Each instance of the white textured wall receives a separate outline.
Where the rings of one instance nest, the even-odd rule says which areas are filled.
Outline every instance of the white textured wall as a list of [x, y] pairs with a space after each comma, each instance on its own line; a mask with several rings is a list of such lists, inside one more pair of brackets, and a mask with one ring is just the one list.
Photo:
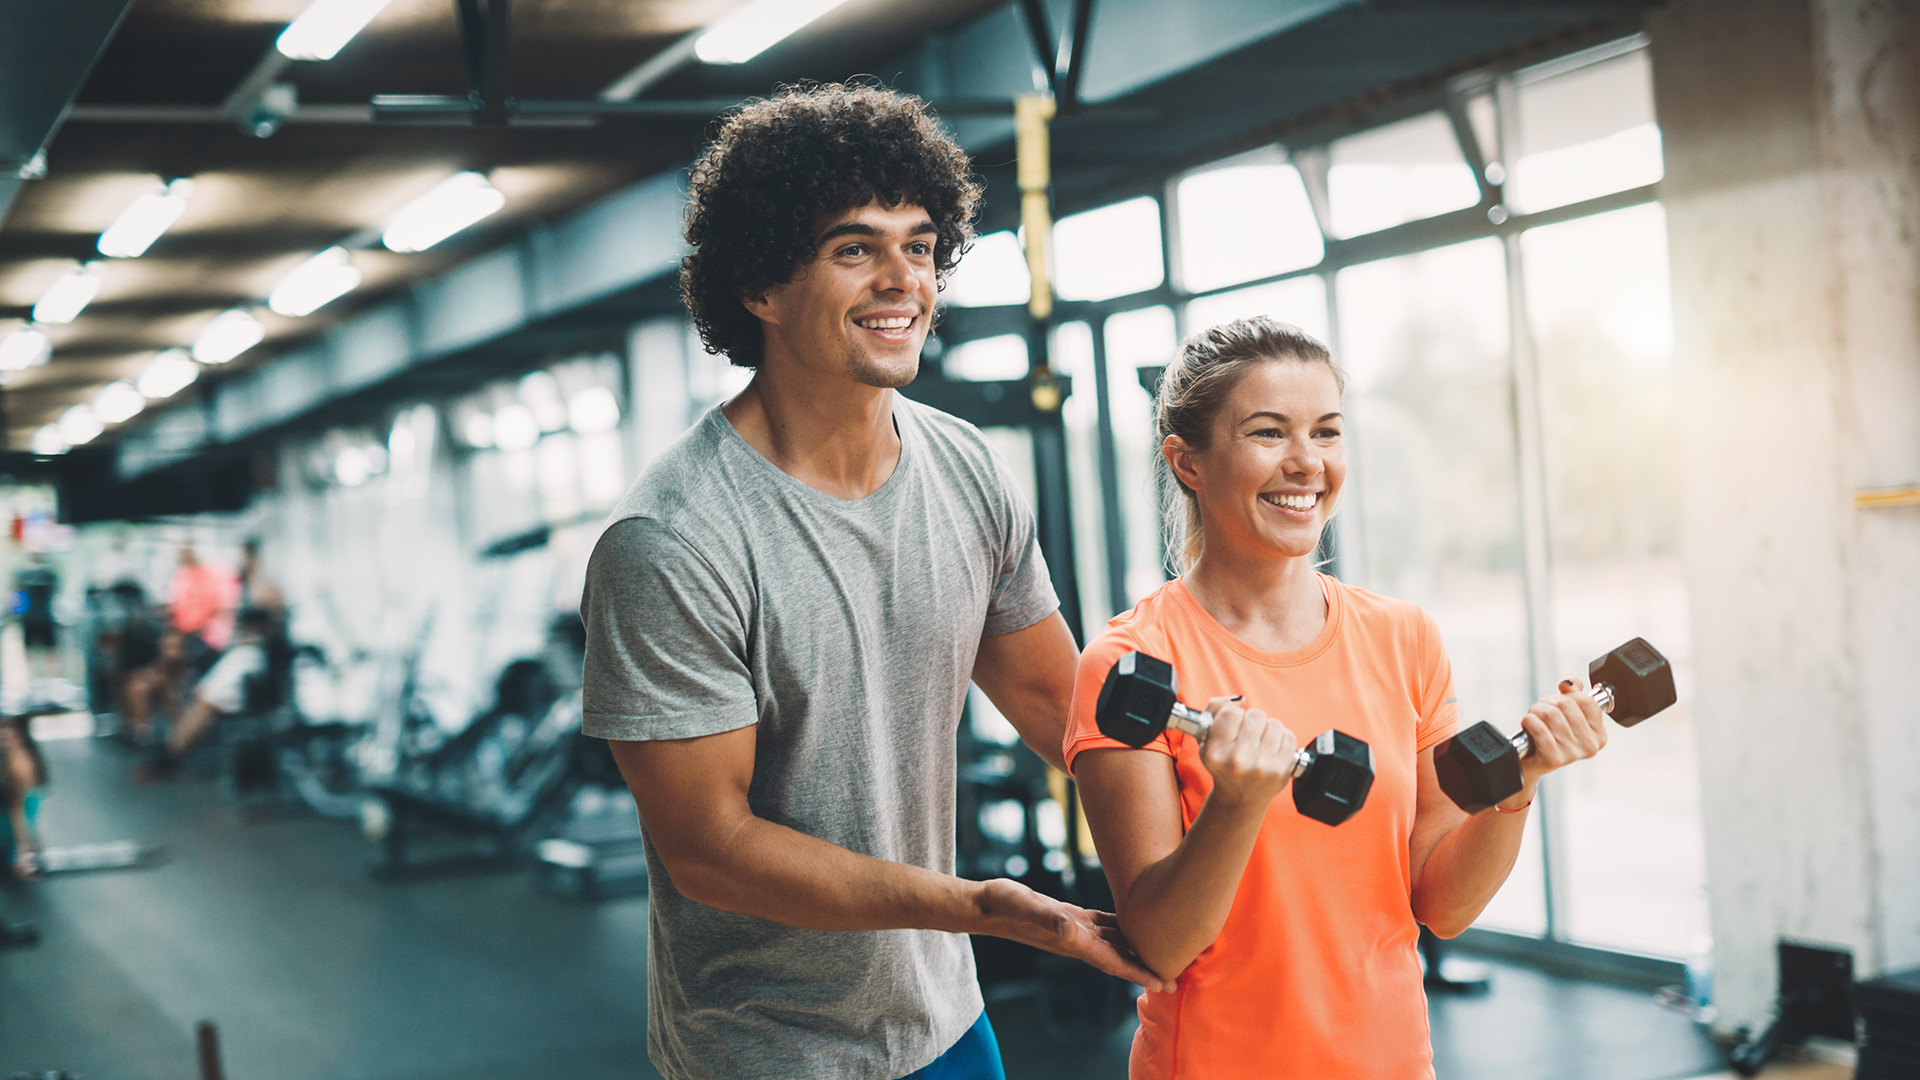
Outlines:
[[1920, 660], [1920, 509], [1855, 510], [1855, 488], [1920, 480], [1920, 267], [1916, 266], [1920, 124], [1914, 6], [1861, 0], [1682, 0], [1651, 18], [1656, 96], [1667, 153], [1667, 203], [1682, 400], [1674, 445], [1686, 473], [1685, 552], [1692, 605], [1717, 992], [1724, 1024], [1761, 1023], [1773, 1006], [1775, 940], [1782, 935], [1845, 945], [1865, 972], [1920, 964], [1920, 712], [1911, 685]]

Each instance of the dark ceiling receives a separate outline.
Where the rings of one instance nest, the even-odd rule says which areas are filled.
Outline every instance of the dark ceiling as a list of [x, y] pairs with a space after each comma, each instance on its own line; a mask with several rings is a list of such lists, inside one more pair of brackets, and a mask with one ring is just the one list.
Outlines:
[[[27, 315], [50, 281], [94, 254], [95, 239], [154, 177], [192, 176], [197, 187], [185, 215], [140, 259], [107, 261], [100, 296], [71, 324], [46, 328], [55, 349], [49, 364], [12, 375], [5, 388], [5, 422], [11, 447], [113, 378], [133, 378], [156, 349], [189, 344], [213, 315], [236, 304], [260, 301], [285, 274], [314, 252], [384, 223], [396, 210], [456, 170], [485, 171], [508, 199], [503, 211], [426, 253], [398, 255], [376, 247], [354, 255], [366, 278], [358, 290], [303, 319], [260, 313], [270, 336], [232, 368], [333, 327], [369, 305], [515, 235], [533, 220], [555, 216], [691, 158], [707, 126], [704, 118], [605, 119], [594, 125], [489, 127], [371, 123], [359, 112], [375, 94], [468, 94], [455, 0], [395, 0], [332, 61], [291, 63], [275, 80], [296, 86], [301, 109], [326, 115], [323, 123], [295, 116], [269, 138], [254, 138], [217, 110], [271, 52], [278, 33], [310, 0], [135, 0], [47, 153], [47, 175], [24, 186], [0, 230], [0, 329]], [[511, 10], [511, 94], [522, 99], [588, 99], [688, 33], [741, 7], [743, 0], [517, 0]], [[741, 97], [793, 78], [840, 78], [897, 55], [922, 38], [1001, 6], [1005, 0], [852, 0], [801, 34], [742, 66], [692, 66], [649, 89], [647, 97]], [[148, 111], [138, 120], [112, 119], [122, 105]], [[156, 107], [188, 107], [164, 122], [150, 118]]]

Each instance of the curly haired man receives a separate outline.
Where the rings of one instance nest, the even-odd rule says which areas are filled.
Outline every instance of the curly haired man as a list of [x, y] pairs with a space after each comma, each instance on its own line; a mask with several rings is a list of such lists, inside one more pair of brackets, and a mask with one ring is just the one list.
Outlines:
[[941, 284], [970, 242], [980, 192], [965, 155], [917, 100], [877, 88], [836, 85], [787, 90], [730, 116], [693, 171], [680, 285], [705, 347], [755, 371], [746, 390], [708, 413], [643, 476], [615, 511], [587, 570], [585, 732], [608, 739], [642, 813], [651, 872], [649, 1054], [667, 1078], [1002, 1078], [999, 1051], [984, 1015], [966, 933], [1001, 935], [1158, 985], [1125, 948], [1110, 916], [1054, 901], [1009, 880], [975, 882], [953, 877], [957, 725], [970, 678], [1013, 722], [1028, 745], [1057, 766], [1077, 654], [1035, 541], [1035, 523], [1004, 466], [972, 426], [894, 393], [915, 378]]

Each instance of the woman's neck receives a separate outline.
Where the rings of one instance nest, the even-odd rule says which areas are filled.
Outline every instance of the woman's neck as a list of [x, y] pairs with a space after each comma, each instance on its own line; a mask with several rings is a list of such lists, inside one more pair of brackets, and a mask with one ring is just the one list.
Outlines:
[[1183, 577], [1186, 587], [1203, 609], [1234, 636], [1261, 651], [1283, 653], [1296, 651], [1313, 643], [1325, 628], [1329, 608], [1314, 568], [1315, 554], [1277, 559], [1266, 553], [1248, 558], [1231, 551], [1207, 549]]

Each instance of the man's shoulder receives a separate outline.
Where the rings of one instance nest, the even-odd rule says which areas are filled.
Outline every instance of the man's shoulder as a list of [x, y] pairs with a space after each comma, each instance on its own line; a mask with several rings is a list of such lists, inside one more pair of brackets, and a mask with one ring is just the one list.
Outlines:
[[970, 422], [900, 394], [896, 412], [919, 433], [923, 459], [944, 483], [970, 487], [989, 493], [1000, 493], [1008, 490], [1009, 472], [983, 431]]

